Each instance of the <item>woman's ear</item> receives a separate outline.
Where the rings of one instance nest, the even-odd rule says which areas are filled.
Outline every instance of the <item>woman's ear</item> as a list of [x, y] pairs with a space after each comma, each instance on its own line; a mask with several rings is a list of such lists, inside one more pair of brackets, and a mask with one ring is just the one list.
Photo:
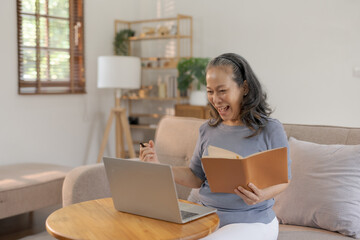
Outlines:
[[249, 90], [247, 80], [244, 80], [243, 84], [242, 88], [243, 86], [244, 92], [244, 96], [246, 96], [248, 94]]

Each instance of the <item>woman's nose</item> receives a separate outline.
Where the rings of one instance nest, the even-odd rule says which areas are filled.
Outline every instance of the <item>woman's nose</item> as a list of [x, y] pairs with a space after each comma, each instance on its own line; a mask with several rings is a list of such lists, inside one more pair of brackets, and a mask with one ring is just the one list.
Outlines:
[[222, 100], [218, 94], [214, 93], [212, 97], [213, 102], [216, 104], [216, 103], [220, 103]]

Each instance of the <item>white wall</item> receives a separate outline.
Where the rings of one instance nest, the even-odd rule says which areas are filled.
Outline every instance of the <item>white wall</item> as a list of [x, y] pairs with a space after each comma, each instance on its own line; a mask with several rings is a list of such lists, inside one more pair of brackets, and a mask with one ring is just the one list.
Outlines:
[[[276, 109], [274, 116], [287, 123], [321, 124], [360, 127], [360, 78], [352, 77], [352, 68], [360, 65], [360, 1], [356, 0], [226, 0], [222, 1], [216, 0], [89, 0], [85, 2], [85, 31], [87, 95], [35, 96], [18, 96], [17, 89], [16, 0], [1, 0], [0, 5], [0, 26], [1, 30], [0, 45], [0, 71], [1, 75], [0, 88], [0, 128], [1, 164], [31, 161], [59, 163], [72, 166], [95, 163], [109, 108], [114, 104], [112, 92], [96, 89], [96, 61], [98, 56], [112, 54], [113, 20], [118, 19], [130, 20], [173, 16], [179, 13], [192, 15], [194, 19], [194, 56], [205, 57], [214, 57], [224, 52], [236, 52], [247, 58], [268, 91], [270, 103]], [[112, 155], [113, 149], [110, 144], [106, 153]]]
[[[106, 90], [100, 90], [96, 89], [97, 71], [97, 57], [101, 55], [112, 55], [112, 42], [114, 34], [113, 19], [120, 18], [132, 20], [136, 15], [135, 9], [136, 1], [99, 0], [89, 0], [85, 2], [85, 55], [87, 90], [87, 94], [81, 95], [26, 96], [17, 95], [17, 43], [16, 0], [1, 0], [0, 5], [0, 27], [1, 31], [0, 44], [0, 71], [1, 75], [0, 88], [0, 149], [1, 155], [0, 164], [5, 164], [21, 162], [47, 162], [75, 166], [83, 164], [95, 163], [106, 121], [108, 111], [113, 104], [113, 92]], [[112, 151], [110, 144], [106, 152]], [[112, 136], [109, 142], [113, 142]]]
[[[147, 11], [146, 17], [166, 17], [168, 12], [192, 15], [194, 19], [194, 56], [213, 57], [226, 52], [235, 52], [245, 57], [250, 63], [267, 90], [270, 103], [275, 110], [273, 116], [287, 123], [321, 124], [360, 127], [360, 79], [352, 76], [353, 66], [360, 66], [360, 1], [356, 0], [290, 0], [227, 0], [223, 1], [213, 0], [151, 0], [153, 8]], [[149, 0], [141, 0], [149, 7]], [[161, 11], [158, 6], [163, 6]]]

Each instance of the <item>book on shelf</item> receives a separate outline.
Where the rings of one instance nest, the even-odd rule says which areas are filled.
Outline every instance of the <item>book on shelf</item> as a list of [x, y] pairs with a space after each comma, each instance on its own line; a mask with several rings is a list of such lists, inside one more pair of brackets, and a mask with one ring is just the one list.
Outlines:
[[234, 189], [241, 186], [248, 190], [252, 191], [248, 186], [249, 183], [253, 183], [257, 188], [262, 189], [270, 186], [288, 182], [287, 155], [287, 148], [285, 147], [272, 149], [260, 152], [244, 157], [228, 150], [212, 146], [208, 146], [208, 156], [205, 156], [201, 159], [203, 166], [210, 188], [212, 192], [230, 193], [234, 193]]
[[165, 78], [167, 89], [167, 97], [170, 98], [176, 98], [177, 96], [177, 80], [176, 76], [168, 76]]

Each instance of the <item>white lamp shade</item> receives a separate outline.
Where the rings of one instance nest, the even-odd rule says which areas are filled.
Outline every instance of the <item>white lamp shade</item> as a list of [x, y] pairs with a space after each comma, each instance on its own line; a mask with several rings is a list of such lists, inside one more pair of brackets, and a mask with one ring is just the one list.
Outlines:
[[141, 63], [140, 58], [131, 56], [99, 56], [98, 59], [98, 88], [108, 88], [131, 89], [140, 89], [141, 69]]

